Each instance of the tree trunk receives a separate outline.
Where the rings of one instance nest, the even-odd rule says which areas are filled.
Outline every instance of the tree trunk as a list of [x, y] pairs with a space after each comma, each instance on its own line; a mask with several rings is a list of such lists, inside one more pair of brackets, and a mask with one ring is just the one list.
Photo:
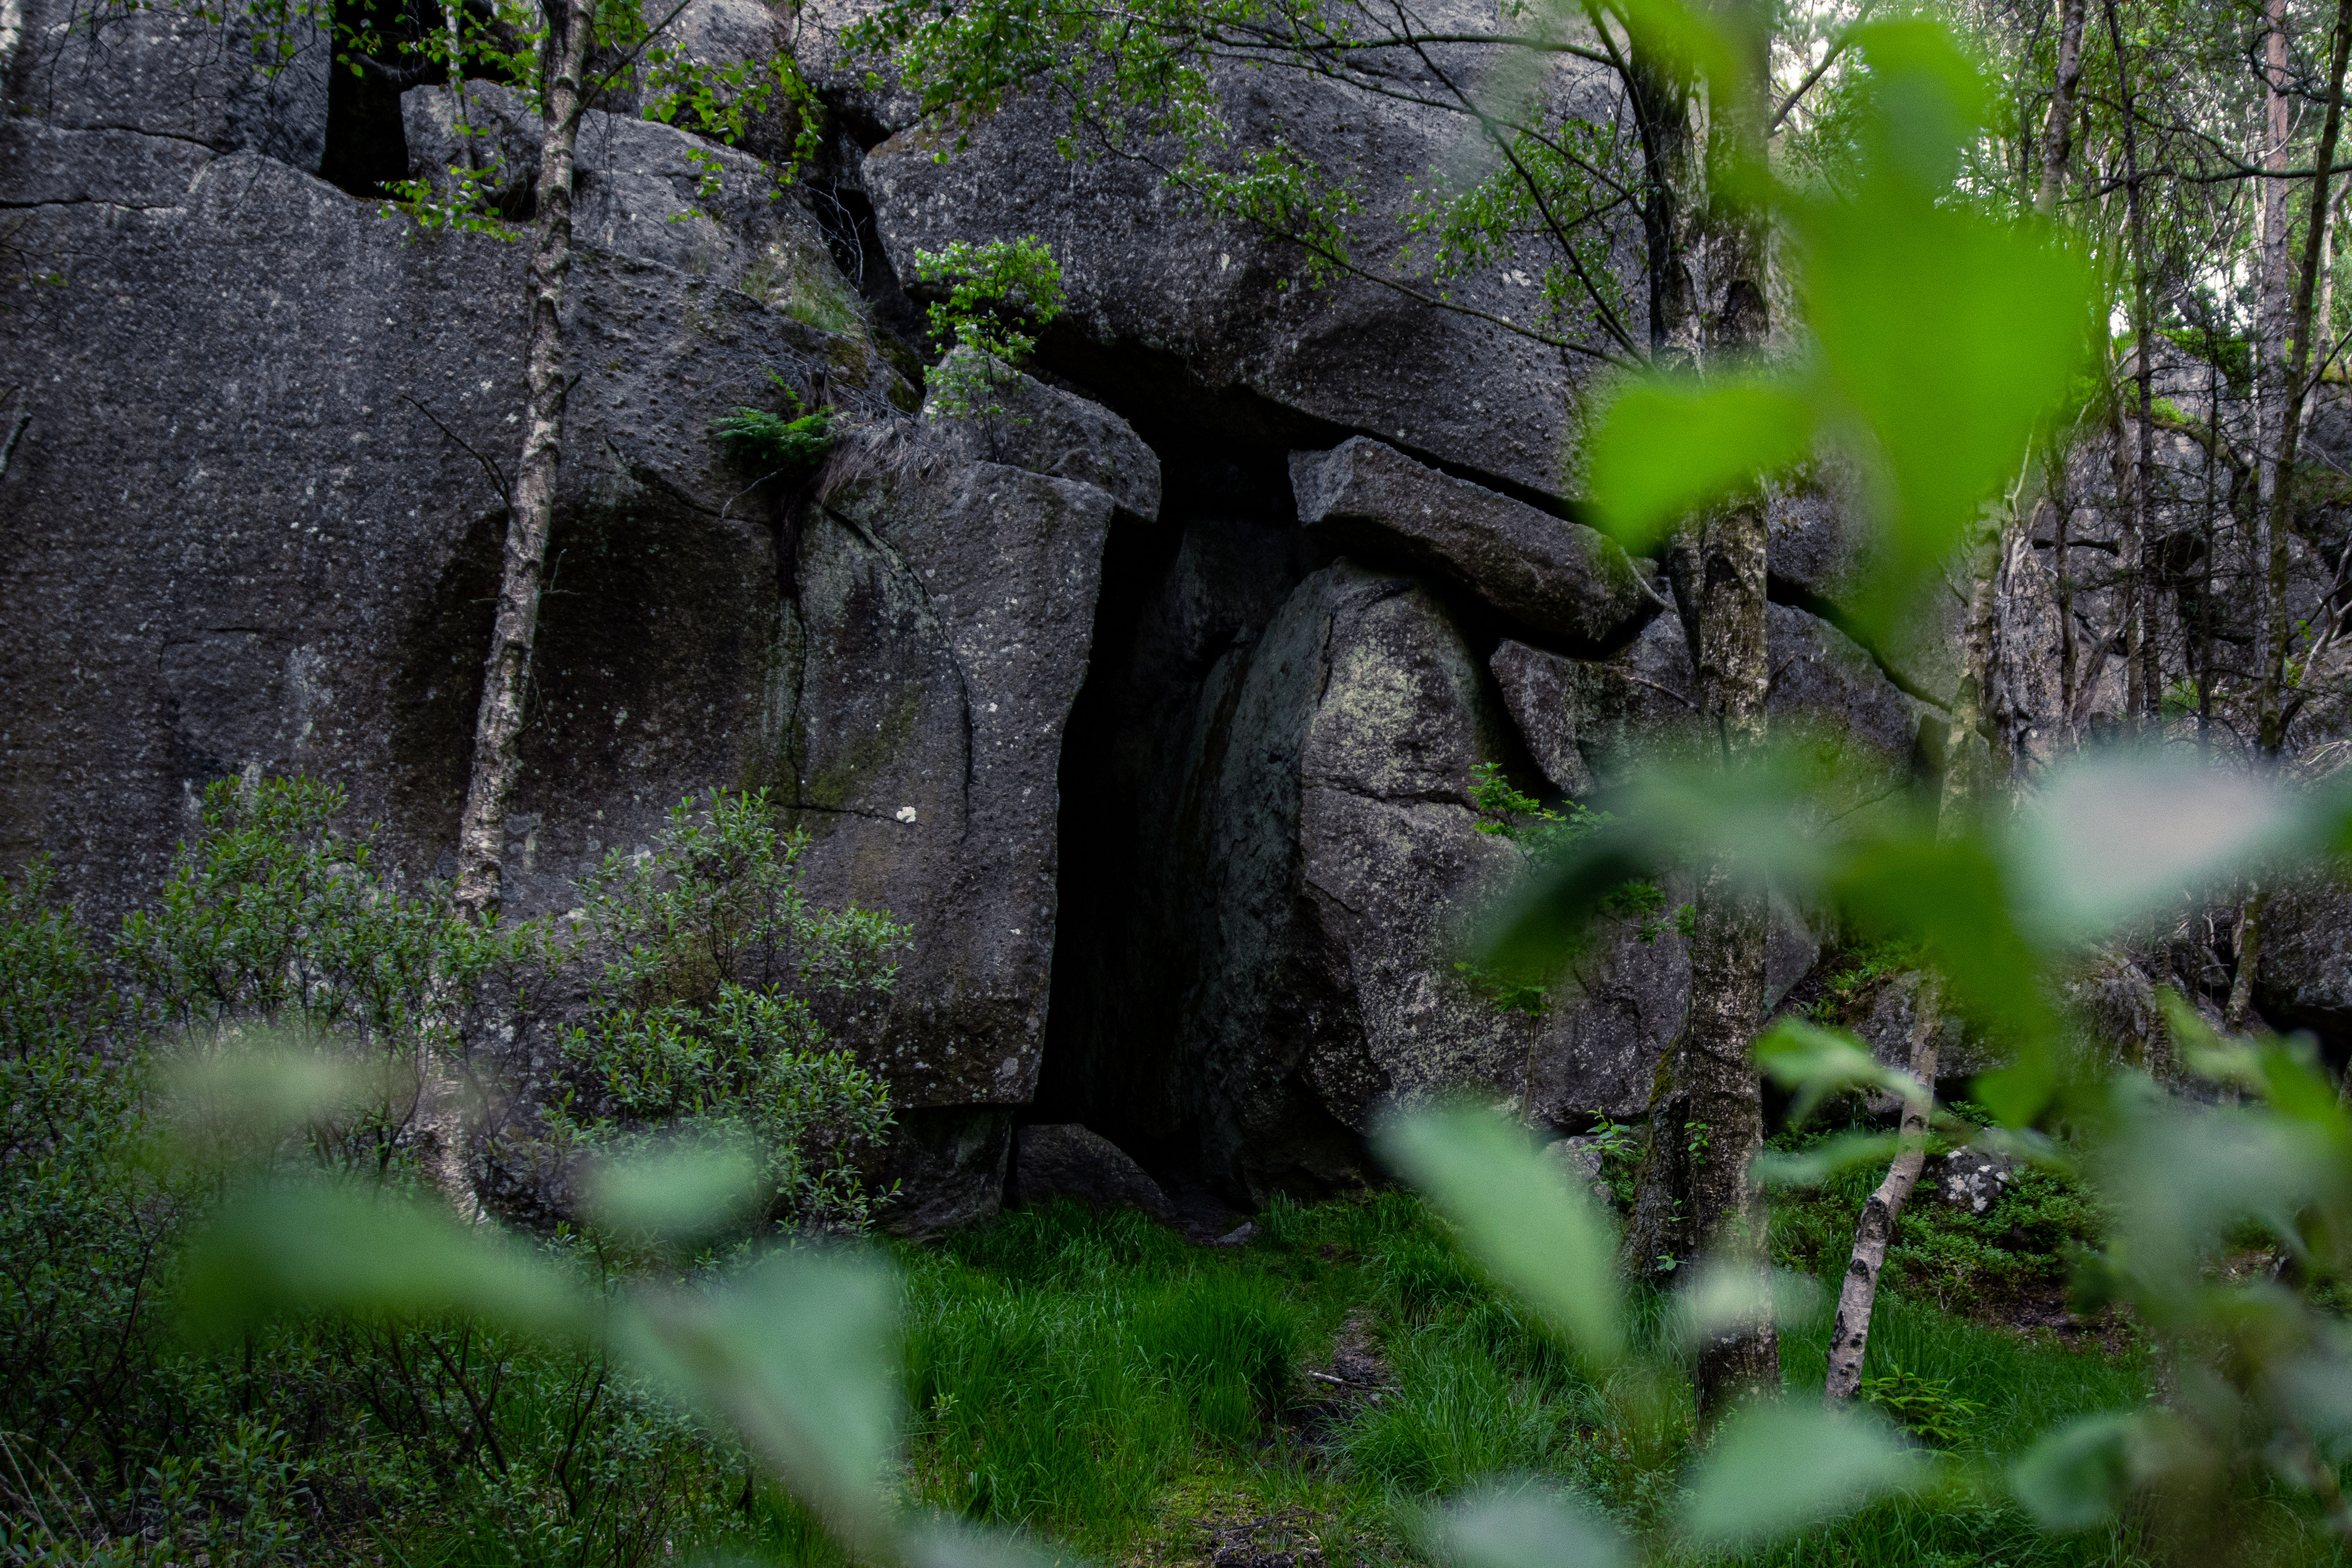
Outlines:
[[1906, 1096], [1901, 1124], [1902, 1146], [1881, 1184], [1864, 1206], [1849, 1265], [1844, 1276], [1828, 1350], [1825, 1403], [1832, 1408], [1853, 1398], [1859, 1388], [1877, 1284], [1896, 1221], [1924, 1167], [1927, 1130], [1932, 1113], [1942, 989], [1941, 978], [1931, 970], [1923, 976], [1915, 1000], [1915, 1015], [1908, 1042], [1908, 1070], [1926, 1092]]
[[2232, 1035], [2244, 1032], [2251, 1012], [2252, 985], [2259, 967], [2263, 920], [2268, 893], [2257, 887], [2241, 904], [2236, 934], [2236, 965], [2224, 1014], [2225, 1030]]
[[2256, 512], [2249, 566], [2255, 594], [2254, 653], [2257, 716], [2268, 712], [2267, 689], [2273, 666], [2268, 559], [2284, 411], [2287, 322], [2291, 306], [2288, 273], [2288, 163], [2290, 120], [2285, 0], [2267, 0], [2264, 47], [2263, 148], [2258, 257], [2259, 279], [2256, 331]]
[[528, 284], [528, 423], [507, 522], [502, 576], [479, 701], [468, 790], [460, 826], [456, 903], [460, 910], [478, 918], [495, 913], [501, 896], [501, 859], [506, 821], [520, 770], [519, 750], [559, 467], [567, 392], [562, 309], [571, 256], [574, 149], [582, 110], [583, 69], [593, 13], [583, 0], [548, 0], [549, 36], [541, 47], [544, 133], [535, 189], [536, 213]]
[[2339, 141], [2347, 58], [2352, 58], [2352, 0], [2340, 0], [2333, 37], [2328, 97], [2317, 149], [2302, 256], [2285, 326], [2287, 352], [2276, 449], [2276, 465], [2268, 510], [2267, 615], [2258, 692], [2259, 745], [2264, 757], [2275, 762], [2284, 747], [2284, 688], [2287, 644], [2286, 596], [2300, 430], [2310, 380], [2313, 315], [2317, 279], [2325, 262], [2331, 187], [2330, 171]]
[[2043, 128], [2042, 176], [2034, 204], [2035, 212], [2044, 219], [2054, 215], [2071, 161], [2073, 122], [2081, 72], [2081, 44], [2086, 0], [2059, 0], [2060, 29], [2053, 91]]
[[2103, 7], [2118, 77], [2126, 177], [2126, 229], [2133, 272], [2132, 321], [2135, 339], [2136, 441], [2131, 459], [2126, 593], [2133, 595], [2137, 609], [2127, 638], [2127, 656], [2134, 662], [2128, 685], [2139, 693], [2134, 719], [2153, 731], [2160, 716], [2162, 695], [2160, 647], [2158, 637], [2159, 601], [2151, 559], [2153, 518], [2150, 490], [2154, 463], [2152, 390], [2155, 318], [2137, 142], [2136, 98], [2116, 0], [2104, 0]]
[[2123, 718], [2126, 728], [2137, 724], [2143, 706], [2139, 580], [2140, 558], [2139, 516], [2136, 499], [2135, 449], [2123, 411], [2123, 366], [2117, 364], [2106, 403], [2112, 479], [2116, 501], [2117, 550], [2116, 593], [2120, 612], [2126, 680]]
[[1697, 222], [1703, 214], [1706, 147], [1702, 126], [1693, 123], [1694, 85], [1681, 63], [1663, 58], [1637, 34], [1632, 38], [1625, 81], [1643, 152], [1645, 188], [1643, 211], [1650, 348], [1655, 369], [1688, 371], [1697, 368], [1701, 350], [1701, 308], [1694, 269]]
[[[1765, 1203], [1750, 1170], [1764, 1136], [1760, 1083], [1748, 1052], [1764, 1015], [1769, 894], [1743, 868], [1720, 859], [1700, 873], [1690, 951], [1691, 989], [1679, 1076], [1687, 1097], [1690, 1207], [1694, 1244], [1718, 1267], [1755, 1270], [1759, 1313], [1701, 1347], [1694, 1376], [1701, 1424], [1713, 1425], [1746, 1390], [1779, 1384], [1779, 1354], [1769, 1301]], [[1697, 692], [1706, 736], [1728, 772], [1752, 766], [1764, 748], [1770, 671], [1767, 645], [1767, 518], [1761, 501], [1746, 499], [1717, 510], [1704, 523], [1696, 567]], [[1750, 5], [1740, 20], [1746, 80], [1731, 101], [1717, 105], [1717, 165], [1725, 174], [1710, 225], [1712, 270], [1723, 282], [1721, 303], [1709, 332], [1710, 361], [1729, 368], [1761, 354], [1768, 331], [1769, 218], [1749, 195], [1764, 166], [1769, 91], [1769, 21], [1761, 7]]]

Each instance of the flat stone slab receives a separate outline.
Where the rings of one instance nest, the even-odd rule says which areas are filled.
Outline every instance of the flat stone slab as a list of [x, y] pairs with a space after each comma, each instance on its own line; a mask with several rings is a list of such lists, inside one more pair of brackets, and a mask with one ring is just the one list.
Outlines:
[[1326, 453], [1294, 452], [1289, 465], [1301, 523], [1319, 539], [1349, 554], [1407, 565], [1450, 580], [1540, 636], [1583, 653], [1619, 645], [1662, 606], [1617, 544], [1593, 529], [1548, 514], [1530, 505], [1423, 465], [1382, 444], [1360, 435]]

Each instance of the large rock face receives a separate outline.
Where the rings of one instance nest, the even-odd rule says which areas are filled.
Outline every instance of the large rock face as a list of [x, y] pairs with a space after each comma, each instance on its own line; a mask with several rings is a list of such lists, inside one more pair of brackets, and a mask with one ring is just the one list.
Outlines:
[[[969, 456], [963, 443], [908, 418], [917, 398], [883, 360], [820, 235], [755, 161], [646, 122], [592, 113], [582, 133], [579, 223], [568, 320], [575, 386], [509, 867], [518, 913], [571, 907], [577, 876], [609, 848], [643, 845], [671, 803], [714, 787], [765, 783], [813, 833], [812, 890], [889, 909], [915, 933], [890, 1009], [853, 1033], [903, 1108], [918, 1212], [938, 1221], [989, 1212], [1003, 1181], [1007, 1119], [1035, 1081], [1054, 936], [1059, 731], [1087, 664], [1104, 539], [1115, 512], [1144, 527], [1159, 491], [1156, 460], [1115, 417], [1040, 387], [1117, 492]], [[0, 358], [40, 393], [0, 494], [9, 526], [0, 586], [13, 608], [0, 630], [0, 862], [52, 853], [88, 917], [101, 922], [151, 894], [205, 783], [226, 775], [305, 771], [341, 784], [410, 877], [448, 868], [521, 407], [523, 246], [469, 233], [425, 234], [159, 99], [153, 123], [50, 72], [38, 79], [55, 113], [0, 121], [0, 199], [24, 212], [11, 241], [47, 281], [19, 289], [0, 328]], [[864, 435], [798, 527], [745, 487], [709, 434], [718, 415], [773, 398], [770, 372], [830, 397]], [[418, 173], [451, 155], [449, 93], [412, 91], [404, 118]], [[467, 114], [512, 130], [513, 96], [474, 83]]]
[[[1318, 288], [1286, 286], [1304, 277], [1301, 256], [1241, 223], [1209, 223], [1146, 162], [1116, 157], [1073, 162], [1057, 150], [1067, 119], [1043, 100], [1014, 100], [962, 133], [917, 124], [906, 95], [866, 92], [857, 65], [845, 61], [816, 78], [830, 99], [883, 140], [866, 157], [862, 178], [898, 275], [911, 278], [916, 250], [1036, 233], [1053, 243], [1069, 285], [1071, 308], [1046, 350], [1067, 372], [1124, 382], [1134, 373], [1137, 350], [1179, 361], [1170, 369], [1198, 390], [1259, 406], [1265, 427], [1336, 438], [1358, 431], [1458, 470], [1547, 495], [1557, 489], [1568, 428], [1565, 390], [1592, 363], [1489, 320], [1426, 307], [1405, 294], [1345, 275]], [[1365, 180], [1360, 259], [1384, 267], [1405, 236], [1391, 220], [1431, 169], [1458, 163], [1471, 122], [1440, 109], [1361, 93], [1297, 71], [1234, 69], [1222, 83], [1229, 115], [1248, 143], [1280, 136], [1309, 154], [1355, 158]], [[1478, 267], [1447, 284], [1453, 298], [1503, 319], [1540, 317], [1539, 282], [1523, 269]], [[1423, 13], [1445, 29], [1474, 35], [1505, 26], [1493, 6], [1471, 1]], [[853, 0], [828, 0], [803, 16], [815, 43], [858, 9]], [[1599, 90], [1563, 56], [1554, 88], [1564, 104]], [[1439, 45], [1434, 54], [1452, 69], [1465, 68], [1459, 51]]]
[[[647, 842], [669, 806], [711, 787], [763, 786], [804, 831], [812, 892], [890, 911], [913, 935], [889, 1003], [844, 1019], [844, 1035], [893, 1085], [910, 1228], [964, 1222], [997, 1207], [1017, 1122], [1089, 1123], [1155, 1166], [1199, 1164], [1230, 1194], [1324, 1188], [1364, 1176], [1362, 1135], [1385, 1105], [1467, 1086], [1562, 1129], [1640, 1112], [1684, 1014], [1689, 970], [1671, 880], [1657, 912], [1607, 926], [1539, 1025], [1483, 1000], [1457, 967], [1478, 906], [1522, 869], [1517, 848], [1478, 830], [1469, 789], [1482, 764], [1553, 800], [1607, 787], [1671, 746], [1692, 705], [1688, 645], [1657, 581], [1552, 501], [1571, 375], [1553, 350], [1369, 286], [1281, 291], [1289, 260], [1240, 232], [1202, 226], [1133, 165], [1064, 163], [1036, 105], [1011, 105], [948, 162], [887, 95], [860, 101], [875, 152], [830, 152], [818, 225], [756, 158], [614, 111], [584, 124], [568, 328], [575, 389], [509, 866], [517, 911], [563, 911], [598, 856]], [[111, 65], [58, 28], [65, 0], [35, 0], [0, 118], [0, 201], [18, 214], [0, 351], [33, 419], [0, 486], [0, 866], [50, 852], [93, 920], [150, 896], [208, 780], [298, 769], [341, 783], [408, 876], [449, 867], [523, 398], [522, 246], [411, 224], [324, 181], [386, 155], [417, 179], [495, 148], [507, 199], [525, 192], [537, 134], [517, 95], [481, 82], [384, 99], [386, 143], [355, 151], [320, 48], [274, 78], [143, 12]], [[1036, 379], [1008, 371], [984, 419], [923, 417], [894, 277], [917, 246], [1036, 232], [1056, 243], [1075, 300]], [[1774, 716], [1833, 721], [1869, 759], [1864, 786], [1902, 782], [1939, 669], [1857, 649], [1829, 623], [1857, 568], [1839, 508], [1800, 497], [1775, 515]], [[1233, 83], [1238, 113], [1359, 152], [1393, 196], [1450, 141], [1457, 124], [1272, 76]], [[775, 375], [836, 407], [848, 437], [806, 497], [754, 489], [710, 436], [720, 414], [773, 400]], [[754, 0], [724, 0], [686, 38], [701, 58], [756, 59], [777, 24]], [[1815, 959], [1802, 912], [1780, 910], [1770, 954], [1776, 996]], [[1458, 297], [1507, 315], [1528, 288], [1507, 274], [1462, 279]]]
[[2352, 1053], [2352, 895], [2339, 882], [2315, 877], [2275, 890], [2265, 907], [2254, 998], [2264, 1018], [2278, 1029], [2311, 1030], [2330, 1047], [2333, 1057]]

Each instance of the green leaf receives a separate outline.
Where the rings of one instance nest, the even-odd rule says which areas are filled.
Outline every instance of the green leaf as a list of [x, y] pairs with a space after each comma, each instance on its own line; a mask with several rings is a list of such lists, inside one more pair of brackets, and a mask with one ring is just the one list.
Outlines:
[[898, 1556], [908, 1568], [1048, 1568], [1074, 1561], [1067, 1553], [1045, 1552], [1023, 1536], [1009, 1531], [986, 1530], [963, 1521], [942, 1516], [907, 1531], [899, 1540]]
[[2011, 894], [2011, 862], [1975, 836], [1938, 837], [1932, 823], [1920, 822], [1905, 831], [1850, 845], [1831, 889], [1857, 925], [1883, 936], [1908, 938], [1921, 944], [1963, 1010], [2032, 1052], [2046, 1049], [2055, 1029], [2042, 984], [2042, 951], [2021, 925]]
[[1767, 1186], [1797, 1187], [1815, 1186], [1854, 1166], [1885, 1165], [1899, 1151], [1902, 1140], [1898, 1134], [1842, 1134], [1797, 1153], [1759, 1152], [1751, 1166], [1755, 1180]]
[[1759, 1405], [1741, 1411], [1728, 1421], [1693, 1476], [1682, 1520], [1685, 1530], [1700, 1544], [1759, 1543], [1853, 1511], [1875, 1500], [1914, 1488], [1926, 1478], [1923, 1458], [1885, 1420], [1865, 1410], [1828, 1411], [1806, 1406]]
[[1703, 384], [1653, 377], [1627, 384], [1612, 401], [1588, 444], [1589, 497], [1599, 525], [1633, 555], [1650, 554], [1684, 517], [1701, 507], [1805, 455], [1813, 433], [1814, 413], [1809, 399], [1790, 387], [1753, 379]]
[[2067, 1531], [2092, 1529], [2111, 1520], [2130, 1491], [2162, 1470], [2162, 1445], [2147, 1412], [2113, 1412], [2083, 1418], [2037, 1442], [2011, 1470], [2011, 1486], [2017, 1498], [2046, 1530]]
[[899, 1407], [895, 1374], [895, 1334], [898, 1293], [896, 1277], [877, 1260], [859, 1253], [796, 1247], [772, 1254], [724, 1289], [705, 1294], [679, 1291], [647, 1296], [625, 1327], [623, 1344], [638, 1360], [697, 1403], [723, 1416], [835, 1531], [853, 1545], [876, 1546], [890, 1533], [885, 1476], [897, 1444]]
[[1826, 1029], [1795, 1018], [1782, 1018], [1750, 1050], [1758, 1067], [1783, 1087], [1796, 1091], [1789, 1116], [1795, 1122], [1804, 1121], [1827, 1095], [1856, 1088], [1876, 1088], [1900, 1098], [1927, 1098], [1930, 1092], [1908, 1072], [1880, 1063], [1866, 1047], [1846, 1031]]
[[2060, 404], [2085, 352], [2096, 295], [2091, 268], [2047, 238], [1931, 202], [1907, 183], [1889, 178], [1869, 182], [1853, 201], [1803, 204], [1795, 207], [1806, 321], [1822, 348], [1826, 376], [1869, 438], [1865, 449], [1879, 476], [1884, 543], [1872, 593], [1853, 608], [1863, 642], [1880, 642], [1953, 550], [1985, 503], [2005, 490], [2021, 470], [2035, 424]]
[[1622, 1359], [1625, 1349], [1620, 1287], [1614, 1266], [1615, 1237], [1589, 1196], [1568, 1183], [1557, 1166], [1545, 1159], [1519, 1130], [1482, 1111], [1458, 1107], [1406, 1115], [1386, 1124], [1377, 1143], [1385, 1161], [1424, 1191], [1460, 1229], [1465, 1245], [1501, 1282], [1523, 1295], [1591, 1363], [1605, 1365]]
[[1631, 1556], [1622, 1534], [1594, 1509], [1571, 1495], [1531, 1483], [1496, 1487], [1448, 1504], [1430, 1517], [1422, 1532], [1433, 1559], [1460, 1568], [1620, 1568]]
[[749, 1215], [759, 1202], [761, 1160], [748, 1140], [738, 1137], [703, 1145], [680, 1144], [602, 1163], [592, 1174], [586, 1186], [587, 1208], [596, 1222], [608, 1230], [665, 1242], [692, 1241], [721, 1232]]
[[1817, 1306], [1821, 1297], [1820, 1283], [1808, 1275], [1766, 1269], [1759, 1263], [1723, 1257], [1702, 1263], [1693, 1277], [1675, 1292], [1673, 1321], [1675, 1341], [1686, 1351], [1695, 1351], [1727, 1333], [1751, 1331], [1766, 1323], [1787, 1325], [1803, 1321]]
[[2098, 934], [2117, 922], [2207, 891], [2264, 852], [2303, 840], [2314, 824], [2272, 779], [2148, 758], [2121, 758], [2070, 767], [2037, 792], [2007, 855], [2021, 910], [2043, 943]]
[[187, 1259], [184, 1302], [196, 1322], [222, 1328], [279, 1310], [417, 1313], [463, 1312], [527, 1331], [565, 1336], [590, 1335], [600, 1321], [594, 1301], [563, 1276], [487, 1227], [465, 1228], [439, 1205], [394, 1199], [373, 1190], [318, 1182], [271, 1188], [233, 1202], [193, 1244]]

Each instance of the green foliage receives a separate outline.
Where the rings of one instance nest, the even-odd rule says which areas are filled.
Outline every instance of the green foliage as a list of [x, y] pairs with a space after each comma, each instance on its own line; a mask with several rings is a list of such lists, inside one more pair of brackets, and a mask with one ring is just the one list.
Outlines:
[[1958, 1446], [1969, 1425], [1982, 1412], [1975, 1404], [1954, 1394], [1952, 1379], [1925, 1379], [1906, 1372], [1863, 1379], [1858, 1388], [1861, 1399], [1881, 1410], [1908, 1432], [1934, 1448], [1949, 1448]]
[[829, 910], [811, 902], [799, 883], [805, 833], [779, 833], [766, 793], [717, 791], [702, 811], [681, 800], [649, 852], [637, 857], [614, 849], [587, 881], [584, 918], [607, 955], [596, 987], [597, 1016], [565, 1034], [562, 1049], [582, 1077], [590, 1114], [575, 1104], [558, 1118], [566, 1139], [592, 1151], [635, 1147], [655, 1134], [717, 1145], [740, 1138], [756, 1151], [764, 1211], [776, 1222], [821, 1228], [862, 1228], [877, 1197], [865, 1190], [857, 1161], [892, 1124], [886, 1088], [847, 1053], [832, 1048], [819, 1011], [825, 1004], [887, 993], [897, 969], [889, 955], [906, 940], [906, 929], [868, 910]]
[[838, 436], [833, 426], [834, 411], [828, 404], [808, 409], [799, 392], [771, 370], [770, 376], [786, 402], [785, 412], [774, 413], [741, 405], [713, 423], [712, 430], [727, 457], [741, 470], [764, 479], [778, 477], [801, 478], [814, 471], [832, 449]]
[[1045, 240], [1031, 235], [1015, 240], [995, 240], [978, 245], [957, 240], [940, 252], [916, 251], [916, 274], [920, 282], [944, 287], [945, 294], [927, 307], [932, 333], [950, 350], [929, 378], [929, 390], [937, 411], [947, 418], [977, 419], [1001, 415], [1005, 412], [994, 391], [1002, 373], [998, 366], [1022, 361], [1035, 349], [1034, 334], [1057, 318], [1065, 302], [1060, 266]]
[[1925, 21], [1875, 22], [1853, 30], [1855, 46], [1869, 63], [1866, 109], [1857, 131], [1858, 177], [1843, 189], [1791, 193], [1787, 200], [1801, 299], [1815, 354], [1799, 367], [1761, 379], [1633, 381], [1620, 392], [1591, 440], [1588, 455], [1592, 504], [1631, 552], [1644, 553], [1687, 512], [1801, 458], [1818, 440], [1837, 442], [1866, 474], [1879, 522], [1873, 591], [1855, 603], [1856, 631], [1867, 643], [1882, 640], [1974, 522], [1982, 502], [2011, 486], [2036, 428], [2056, 412], [2092, 340], [2095, 297], [2091, 271], [2042, 234], [2010, 226], [1949, 199], [1962, 137], [1982, 121], [1983, 84], [1937, 26]]
[[[1946, 1202], [1929, 1186], [1932, 1172], [1903, 1212], [1886, 1255], [1885, 1279], [1907, 1297], [1934, 1302], [1944, 1311], [2000, 1317], [2021, 1306], [2047, 1307], [2061, 1301], [2074, 1263], [2103, 1244], [2110, 1224], [2096, 1193], [2063, 1171], [2025, 1165], [1983, 1213]], [[1881, 1177], [1885, 1150], [1866, 1161], [1850, 1163], [1800, 1190], [1784, 1192], [1773, 1205], [1771, 1240], [1776, 1263], [1810, 1273], [1833, 1275], [1849, 1257], [1862, 1206]], [[1835, 1130], [1821, 1129], [1783, 1134], [1775, 1146], [1800, 1152], [1836, 1142]]]

